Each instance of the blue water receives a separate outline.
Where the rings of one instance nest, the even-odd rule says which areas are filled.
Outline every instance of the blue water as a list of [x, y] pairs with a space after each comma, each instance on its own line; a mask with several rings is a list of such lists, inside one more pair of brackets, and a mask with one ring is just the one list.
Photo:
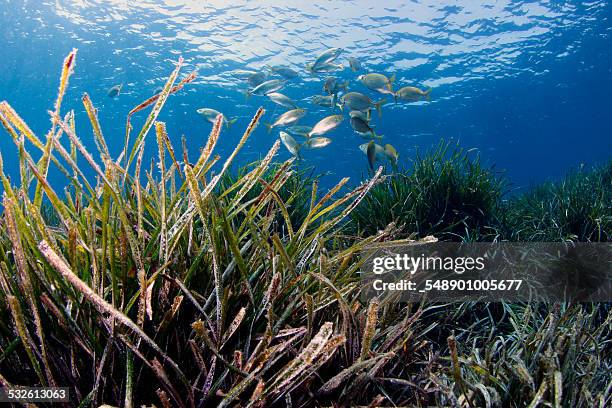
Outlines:
[[[307, 99], [322, 92], [322, 84], [327, 74], [317, 76], [307, 73], [303, 66], [329, 47], [342, 47], [344, 52], [337, 61], [346, 64], [346, 57], [356, 57], [364, 67], [357, 75], [349, 69], [331, 74], [350, 82], [350, 89], [367, 94], [374, 99], [381, 97], [355, 80], [358, 74], [373, 72], [397, 75], [396, 86], [411, 85], [433, 89], [431, 102], [385, 104], [382, 118], [374, 117], [375, 130], [400, 152], [399, 166], [408, 166], [416, 151], [427, 149], [443, 138], [457, 141], [465, 148], [475, 148], [484, 162], [496, 166], [519, 189], [544, 180], [558, 179], [572, 167], [609, 161], [612, 150], [612, 40], [611, 8], [607, 1], [575, 2], [531, 1], [288, 1], [59, 1], [0, 1], [0, 100], [7, 100], [42, 139], [51, 125], [46, 111], [53, 107], [62, 60], [73, 47], [78, 48], [77, 62], [62, 112], [75, 108], [78, 132], [82, 140], [94, 151], [93, 136], [79, 98], [87, 91], [98, 109], [103, 131], [116, 158], [123, 147], [125, 116], [130, 109], [148, 97], [163, 83], [180, 55], [186, 59], [183, 75], [196, 68], [199, 79], [171, 98], [159, 119], [165, 121], [177, 149], [184, 134], [193, 160], [212, 127], [195, 110], [202, 107], [214, 108], [239, 121], [229, 130], [223, 132], [218, 150], [223, 159], [233, 148], [258, 106], [266, 107], [266, 123], [285, 111], [263, 97], [243, 98], [248, 85], [230, 74], [235, 69], [259, 69], [266, 65], [287, 65], [301, 73], [281, 91], [309, 110], [300, 123], [312, 125], [332, 112], [327, 108], [315, 107]], [[334, 141], [324, 149], [304, 151], [302, 166], [313, 165], [318, 173], [327, 173], [325, 184], [349, 175], [356, 184], [367, 171], [367, 160], [357, 147], [365, 141], [354, 133], [346, 119], [342, 126], [328, 135]], [[240, 165], [263, 157], [278, 136], [278, 130], [269, 135], [261, 125], [237, 159]], [[0, 146], [7, 172], [16, 178], [15, 146], [1, 129]], [[105, 95], [110, 87], [123, 82], [123, 93], [114, 100]], [[147, 154], [152, 156], [156, 150], [153, 134], [147, 139]], [[284, 147], [278, 154], [280, 160], [291, 156]], [[144, 114], [134, 121], [137, 130]]]

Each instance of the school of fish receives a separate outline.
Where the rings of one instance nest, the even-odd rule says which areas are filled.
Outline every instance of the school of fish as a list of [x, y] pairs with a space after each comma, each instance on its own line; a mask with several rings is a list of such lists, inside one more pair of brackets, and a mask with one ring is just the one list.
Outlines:
[[[414, 102], [430, 100], [431, 88], [424, 90], [414, 86], [404, 86], [394, 91], [395, 75], [388, 77], [384, 74], [372, 72], [357, 75], [355, 79], [368, 92], [378, 94], [380, 98], [374, 98], [358, 91], [349, 89], [350, 81], [341, 82], [338, 78], [328, 75], [336, 71], [344, 70], [345, 66], [337, 60], [343, 52], [343, 48], [330, 48], [319, 55], [313, 62], [306, 65], [307, 74], [318, 76], [323, 75], [322, 84], [323, 95], [314, 95], [308, 99], [314, 105], [333, 109], [332, 114], [321, 119], [311, 126], [299, 124], [307, 112], [307, 108], [300, 108], [297, 102], [281, 92], [288, 82], [296, 80], [300, 77], [300, 73], [289, 66], [266, 66], [260, 70], [239, 69], [231, 72], [233, 77], [246, 82], [250, 88], [244, 93], [246, 97], [261, 97], [286, 110], [270, 123], [265, 124], [269, 133], [275, 128], [279, 128], [279, 138], [290, 153], [298, 158], [302, 149], [317, 149], [327, 147], [333, 141], [328, 135], [343, 124], [346, 113], [352, 131], [368, 141], [357, 146], [366, 156], [369, 167], [373, 170], [376, 162], [388, 162], [396, 169], [399, 155], [396, 149], [390, 144], [382, 144], [383, 135], [377, 134], [372, 123], [372, 110], [376, 111], [378, 118], [382, 117], [382, 108], [390, 97], [395, 101]], [[221, 115], [225, 126], [230, 127], [237, 119], [230, 119], [215, 109], [204, 107], [196, 110], [204, 119], [212, 123]], [[364, 69], [362, 63], [354, 57], [348, 57], [347, 63], [352, 72], [357, 73]], [[115, 98], [121, 93], [122, 84], [112, 87], [107, 93], [109, 97]]]

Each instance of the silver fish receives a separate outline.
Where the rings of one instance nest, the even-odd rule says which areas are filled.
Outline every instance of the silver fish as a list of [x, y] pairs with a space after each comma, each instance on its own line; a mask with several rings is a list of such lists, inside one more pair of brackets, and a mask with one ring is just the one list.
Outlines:
[[285, 84], [285, 80], [273, 79], [264, 82], [260, 84], [253, 89], [247, 92], [247, 96], [254, 95], [262, 96], [271, 93], [275, 92], [281, 89]]
[[277, 66], [275, 67], [269, 67], [269, 68], [272, 72], [281, 76], [287, 79], [293, 79], [297, 77], [298, 77], [298, 73], [294, 70], [290, 68], [281, 66]]
[[237, 78], [246, 79], [250, 76], [257, 73], [257, 71], [240, 69], [235, 70], [228, 72], [233, 76]]
[[323, 64], [322, 64], [316, 67], [314, 67], [311, 65], [307, 65], [307, 68], [313, 73], [323, 73], [335, 71], [344, 70], [344, 65], [340, 63], [339, 64], [335, 64], [331, 62]]
[[371, 117], [371, 111], [369, 108], [367, 111], [353, 110], [349, 112], [349, 117], [352, 118], [356, 117], [361, 119], [366, 122], [369, 122]]
[[353, 129], [362, 136], [366, 136], [370, 135], [374, 138], [382, 139], [382, 135], [377, 135], [374, 130], [369, 124], [368, 122], [357, 116], [351, 116], [350, 123]]
[[394, 94], [395, 100], [399, 99], [410, 102], [414, 102], [419, 101], [423, 99], [430, 100], [430, 94], [432, 89], [430, 87], [428, 90], [424, 91], [416, 87], [408, 86], [400, 89]]
[[338, 93], [340, 90], [344, 90], [346, 92], [348, 87], [349, 81], [347, 81], [343, 84], [340, 83], [337, 78], [333, 77], [330, 77], [325, 80], [323, 87], [324, 92], [325, 92], [330, 95], [334, 95]]
[[326, 137], [312, 137], [314, 138], [309, 138], [305, 143], [304, 141], [304, 146], [305, 146], [309, 148], [321, 148], [326, 146], [330, 144], [332, 140]]
[[342, 109], [345, 105], [352, 110], [365, 111], [374, 106], [381, 117], [382, 113], [382, 106], [385, 102], [385, 98], [377, 102], [374, 102], [367, 96], [358, 92], [350, 92], [340, 97], [340, 105]]
[[359, 146], [359, 148], [364, 154], [368, 155], [368, 147], [371, 143], [374, 147], [374, 156], [375, 160], [381, 161], [385, 160], [386, 157], [385, 152], [383, 147], [375, 143], [372, 141], [368, 142], [370, 143], [366, 143]]
[[394, 94], [392, 87], [395, 80], [395, 74], [388, 78], [385, 75], [377, 73], [369, 73], [371, 74], [360, 75], [358, 78], [359, 81], [368, 88], [383, 93]]
[[116, 97], [120, 94], [122, 87], [123, 84], [119, 84], [112, 87], [108, 90], [107, 95], [112, 98]]
[[268, 132], [271, 132], [272, 128], [279, 126], [288, 126], [294, 124], [298, 121], [305, 115], [306, 111], [305, 109], [301, 109], [297, 108], [299, 109], [294, 109], [286, 112], [281, 115], [273, 124], [264, 124], [268, 128]]
[[281, 106], [293, 109], [297, 108], [297, 107], [294, 101], [288, 97], [280, 93], [274, 92], [267, 94], [268, 98], [273, 102]]
[[319, 136], [327, 133], [336, 128], [341, 124], [344, 119], [343, 115], [331, 115], [319, 121], [308, 134], [309, 137], [315, 136]]
[[399, 157], [399, 155], [396, 149], [390, 144], [385, 144], [384, 148], [384, 152], [388, 159], [395, 165], [397, 165], [397, 161]]
[[267, 78], [267, 77], [266, 73], [262, 72], [254, 72], [254, 73], [248, 76], [247, 80], [250, 86], [254, 88], [258, 86], [264, 82]]
[[214, 124], [218, 115], [221, 115], [222, 117], [223, 124], [228, 128], [234, 123], [236, 122], [237, 118], [235, 118], [228, 120], [223, 114], [216, 110], [211, 108], [199, 108], [196, 112], [204, 117], [209, 122]]
[[360, 61], [353, 57], [349, 57], [348, 60], [349, 66], [353, 72], [355, 72], [361, 70], [361, 65]]
[[289, 133], [305, 137], [308, 137], [309, 132], [312, 130], [312, 126], [299, 125], [290, 126], [287, 130]]
[[312, 65], [311, 68], [313, 71], [318, 69], [320, 66], [331, 63], [333, 61], [338, 58], [338, 56], [342, 53], [343, 49], [341, 48], [332, 48], [327, 50], [320, 54]]
[[311, 97], [311, 103], [315, 104], [316, 105], [326, 107], [330, 107], [334, 106], [334, 103], [335, 95], [316, 95]]
[[300, 146], [293, 137], [288, 134], [285, 132], [281, 131], [280, 134], [280, 138], [285, 147], [289, 150], [289, 152], [295, 156], [299, 157], [299, 152]]

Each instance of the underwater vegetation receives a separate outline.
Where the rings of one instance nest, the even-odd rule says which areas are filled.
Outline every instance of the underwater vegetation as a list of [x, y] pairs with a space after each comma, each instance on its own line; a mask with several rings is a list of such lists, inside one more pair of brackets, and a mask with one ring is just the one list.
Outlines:
[[392, 222], [400, 228], [395, 237], [423, 237], [431, 235], [446, 241], [481, 241], [548, 242], [570, 241], [577, 242], [609, 242], [612, 234], [612, 162], [590, 169], [583, 167], [578, 171], [569, 173], [562, 182], [548, 182], [506, 199], [511, 183], [493, 168], [483, 167], [478, 156], [471, 158], [470, 153], [448, 142], [441, 141], [438, 146], [423, 155], [417, 153], [411, 167], [388, 175], [384, 182], [377, 184], [349, 216], [348, 230], [360, 236], [367, 236], [383, 229]]
[[566, 176], [563, 181], [556, 183], [548, 183], [538, 186], [528, 193], [519, 196], [507, 203], [505, 213], [508, 239], [516, 241], [549, 241], [611, 242], [612, 238], [612, 161], [606, 164], [591, 170], [584, 167]]
[[392, 174], [383, 182], [374, 187], [355, 210], [350, 215], [351, 221], [348, 227], [356, 233], [365, 236], [377, 233], [391, 223], [395, 223], [402, 232], [398, 235], [404, 237], [414, 235], [421, 237], [432, 235], [444, 240], [455, 240], [469, 241], [492, 240], [498, 235], [497, 229], [500, 204], [508, 183], [492, 169], [482, 166], [478, 157], [472, 158], [469, 153], [456, 146], [442, 140], [438, 146], [423, 155], [417, 153], [410, 168]]
[[[375, 193], [381, 202], [386, 183], [381, 166], [363, 183], [351, 189], [346, 178], [328, 191], [318, 192], [317, 178], [294, 168], [295, 157], [279, 164], [273, 160], [281, 144], [276, 140], [262, 160], [231, 174], [231, 165], [265, 113], [259, 108], [232, 153], [223, 160], [213, 152], [223, 129], [223, 115], [216, 116], [210, 136], [192, 165], [185, 147], [180, 151], [170, 144], [169, 131], [157, 118], [166, 100], [195, 78], [193, 73], [180, 79], [181, 59], [161, 91], [133, 109], [126, 120], [125, 148], [118, 158], [111, 158], [94, 103], [86, 93], [82, 100], [98, 151], [88, 151], [76, 133], [74, 112], [61, 112], [62, 100], [76, 60], [76, 49], [64, 61], [57, 101], [50, 114], [52, 127], [43, 139], [36, 135], [6, 101], [0, 103], [0, 122], [15, 143], [20, 173], [15, 181], [6, 176], [0, 159], [0, 180], [4, 189], [0, 236], [0, 385], [69, 386], [72, 406], [250, 406], [391, 406], [520, 407], [553, 406], [606, 407], [611, 403], [609, 336], [612, 316], [604, 305], [400, 304], [361, 300], [358, 273], [361, 263], [359, 252], [367, 245], [396, 238], [398, 224], [370, 227], [362, 216], [359, 227], [364, 236], [347, 238], [345, 221]], [[446, 153], [446, 144], [432, 156], [424, 156], [407, 176], [432, 189], [424, 193], [418, 212], [423, 222], [407, 218], [405, 232], [417, 225], [418, 234], [455, 234], [464, 227], [483, 229], [502, 189], [488, 170], [474, 166], [461, 151], [451, 155], [451, 163], [431, 159]], [[472, 198], [468, 207], [439, 223], [435, 212], [448, 207], [451, 191]], [[66, 185], [61, 193], [46, 179], [52, 165], [65, 175]], [[143, 166], [144, 145], [155, 143], [159, 156], [150, 169]], [[149, 108], [144, 125], [133, 138], [130, 117]], [[85, 165], [97, 174], [95, 184], [84, 176]], [[423, 203], [444, 194], [429, 212]], [[322, 60], [310, 69], [328, 69]], [[397, 242], [414, 242], [400, 237]]]
[[[275, 193], [285, 206], [287, 210], [288, 219], [291, 225], [302, 225], [308, 215], [310, 209], [312, 196], [311, 192], [313, 184], [318, 185], [317, 177], [313, 175], [313, 169], [309, 168], [300, 169], [292, 168], [288, 178]], [[254, 163], [249, 165], [242, 166], [231, 172], [224, 174], [219, 183], [217, 195], [228, 202], [236, 198], [238, 191], [234, 188], [242, 177], [246, 175], [260, 163]], [[272, 163], [266, 171], [260, 175], [260, 179], [241, 199], [242, 204], [247, 204], [255, 200], [261, 195], [267, 184], [271, 183], [281, 168], [281, 164]], [[276, 218], [271, 225], [277, 233], [284, 235], [283, 230], [287, 228], [283, 214], [277, 213]]]

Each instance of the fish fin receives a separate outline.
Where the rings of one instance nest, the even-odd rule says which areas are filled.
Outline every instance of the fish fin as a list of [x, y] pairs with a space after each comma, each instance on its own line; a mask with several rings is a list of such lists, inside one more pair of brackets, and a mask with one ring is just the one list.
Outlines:
[[299, 144], [297, 148], [297, 151], [295, 156], [298, 162], [302, 160], [301, 153], [301, 149], [303, 145], [304, 144]]
[[274, 127], [273, 125], [268, 123], [264, 123], [264, 126], [266, 126], [268, 134], [269, 133], [271, 133], [273, 127]]
[[232, 119], [226, 120], [226, 124], [228, 129], [238, 120], [238, 118], [234, 118]]
[[380, 118], [381, 116], [382, 118], [382, 106], [386, 101], [385, 97], [374, 104]]
[[431, 86], [429, 89], [424, 92], [426, 100], [429, 102], [431, 100], [430, 95], [432, 90]]
[[392, 93], [393, 91], [392, 86], [396, 79], [396, 74], [394, 73], [389, 79], [389, 89]]

